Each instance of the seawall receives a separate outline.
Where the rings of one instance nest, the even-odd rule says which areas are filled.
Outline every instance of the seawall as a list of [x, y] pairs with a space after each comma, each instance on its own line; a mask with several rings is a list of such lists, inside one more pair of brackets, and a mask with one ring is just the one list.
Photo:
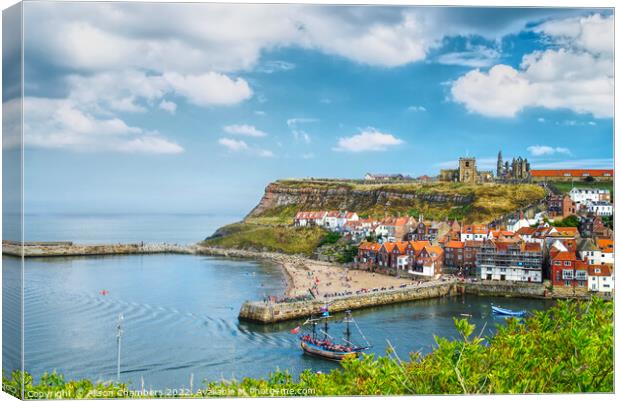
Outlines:
[[163, 253], [182, 254], [190, 254], [195, 253], [195, 247], [161, 243], [162, 244], [95, 244], [91, 245], [83, 244], [76, 244], [69, 242], [38, 242], [24, 243], [23, 247], [20, 243], [3, 241], [2, 248], [2, 254], [19, 257], [50, 257], [83, 256], [118, 255], [141, 254], [159, 254]]
[[[418, 287], [408, 289], [374, 292], [358, 295], [329, 299], [329, 309], [333, 312], [337, 312], [417, 300], [449, 296], [458, 294], [457, 283], [452, 281], [443, 283], [423, 284]], [[321, 309], [326, 303], [322, 299], [312, 301], [306, 301], [283, 303], [272, 303], [256, 301], [247, 301], [242, 305], [239, 315], [239, 319], [253, 321], [266, 324], [301, 318], [320, 313]]]

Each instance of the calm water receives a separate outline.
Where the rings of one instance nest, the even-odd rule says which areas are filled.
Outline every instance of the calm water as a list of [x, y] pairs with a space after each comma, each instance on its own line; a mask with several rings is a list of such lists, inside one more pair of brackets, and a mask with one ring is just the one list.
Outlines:
[[[81, 243], [95, 243], [162, 242], [185, 244], [195, 243], [210, 235], [219, 227], [242, 219], [243, 215], [181, 214], [27, 214], [24, 218], [24, 236], [27, 241], [73, 241]], [[11, 238], [11, 232], [6, 232], [3, 237]]]
[[[279, 367], [297, 374], [306, 369], [327, 371], [338, 366], [334, 363], [302, 355], [295, 336], [288, 332], [300, 322], [290, 322], [265, 326], [237, 321], [237, 315], [243, 300], [260, 298], [265, 294], [279, 294], [283, 288], [283, 273], [277, 266], [257, 262], [185, 255], [131, 255], [93, 258], [47, 258], [27, 260], [25, 270], [25, 368], [36, 377], [55, 369], [70, 378], [114, 379], [116, 374], [116, 325], [119, 314], [123, 314], [122, 361], [122, 380], [133, 382], [133, 387], [140, 388], [143, 379], [146, 389], [187, 388], [193, 373], [195, 389], [205, 377], [210, 380], [263, 376]], [[373, 347], [373, 353], [384, 354], [388, 338], [402, 358], [412, 351], [429, 351], [434, 344], [433, 335], [452, 337], [456, 335], [452, 319], [466, 312], [480, 329], [487, 322], [485, 333], [490, 334], [497, 321], [490, 315], [489, 304], [493, 302], [511, 308], [547, 308], [550, 304], [544, 301], [511, 298], [499, 299], [469, 296], [414, 302], [352, 312]], [[15, 290], [19, 285], [19, 266], [15, 258], [3, 257], [4, 312], [3, 317], [3, 370], [7, 372], [19, 366], [18, 348], [19, 340], [13, 334], [18, 326], [19, 295]], [[101, 238], [92, 237], [93, 242], [103, 242]], [[107, 290], [109, 295], [100, 295], [101, 290]]]

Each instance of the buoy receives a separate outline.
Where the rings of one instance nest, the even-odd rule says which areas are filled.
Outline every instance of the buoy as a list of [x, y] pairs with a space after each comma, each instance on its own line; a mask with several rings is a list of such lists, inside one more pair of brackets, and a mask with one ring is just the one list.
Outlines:
[[100, 294], [105, 296], [106, 295], [110, 292], [108, 291], [104, 289], [105, 290], [100, 291]]

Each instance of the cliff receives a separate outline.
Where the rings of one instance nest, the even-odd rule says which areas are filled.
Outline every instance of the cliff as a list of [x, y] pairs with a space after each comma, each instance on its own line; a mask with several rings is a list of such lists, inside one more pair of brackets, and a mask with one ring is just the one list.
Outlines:
[[322, 244], [327, 232], [319, 227], [296, 228], [292, 225], [295, 214], [303, 210], [345, 210], [358, 213], [362, 217], [380, 219], [386, 216], [424, 216], [425, 220], [457, 219], [466, 223], [485, 223], [540, 202], [545, 197], [545, 191], [539, 186], [526, 184], [514, 185], [489, 184], [481, 185], [468, 185], [456, 183], [412, 183], [370, 184], [362, 181], [346, 180], [280, 180], [269, 184], [256, 207], [240, 222], [220, 228], [203, 243], [213, 247], [282, 252], [286, 253], [311, 255], [316, 248]]
[[257, 205], [246, 217], [247, 222], [283, 223], [300, 210], [322, 210], [329, 209], [354, 211], [360, 214], [380, 218], [386, 215], [411, 215], [417, 217], [422, 213], [426, 219], [456, 219], [468, 222], [486, 222], [529, 205], [539, 202], [546, 194], [539, 186], [526, 184], [516, 185], [489, 184], [483, 185], [468, 185], [456, 183], [429, 183], [369, 184], [352, 181], [283, 180], [267, 185], [264, 195]]

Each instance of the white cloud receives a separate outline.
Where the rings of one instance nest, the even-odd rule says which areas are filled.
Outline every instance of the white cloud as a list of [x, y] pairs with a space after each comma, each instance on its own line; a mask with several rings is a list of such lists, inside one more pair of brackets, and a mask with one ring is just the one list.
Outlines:
[[218, 142], [220, 145], [226, 148], [231, 152], [240, 153], [266, 158], [271, 158], [275, 157], [274, 153], [270, 150], [266, 149], [253, 147], [249, 146], [246, 142], [242, 140], [238, 140], [224, 137], [219, 139]]
[[425, 112], [427, 111], [426, 107], [422, 106], [410, 106], [406, 109], [409, 111], [416, 112]]
[[293, 63], [279, 60], [273, 61], [267, 61], [260, 64], [257, 68], [257, 72], [260, 72], [270, 74], [275, 72], [284, 71], [288, 71], [293, 69], [297, 66]]
[[591, 53], [603, 53], [612, 54], [614, 42], [614, 15], [606, 17], [596, 14], [585, 17], [578, 17], [559, 20], [554, 20], [548, 21], [533, 28], [534, 31], [548, 35], [551, 40], [564, 44], [568, 44]]
[[332, 149], [338, 151], [353, 152], [384, 151], [389, 148], [403, 143], [402, 140], [390, 134], [379, 132], [375, 128], [369, 127], [358, 134], [348, 137], [339, 138], [337, 147]]
[[244, 79], [240, 78], [232, 79], [226, 75], [214, 72], [209, 72], [199, 75], [183, 75], [176, 73], [165, 73], [164, 77], [176, 93], [187, 98], [191, 102], [199, 106], [222, 105], [230, 105], [238, 103], [251, 97], [253, 93], [248, 84]]
[[540, 116], [537, 120], [538, 122], [543, 123], [546, 121], [545, 118], [541, 117]]
[[286, 121], [288, 127], [290, 128], [294, 138], [297, 141], [302, 141], [306, 143], [311, 143], [311, 137], [306, 131], [299, 128], [299, 124], [304, 124], [317, 122], [320, 120], [313, 118], [291, 118]]
[[484, 46], [473, 46], [468, 43], [467, 50], [459, 52], [446, 53], [439, 55], [436, 59], [437, 63], [448, 65], [458, 65], [476, 68], [491, 66], [499, 60], [500, 54], [497, 50]]
[[[613, 37], [611, 29], [613, 25], [613, 17], [603, 17], [599, 15], [581, 19], [550, 22], [540, 28], [558, 42], [560, 47], [530, 53], [524, 56], [518, 69], [502, 64], [495, 65], [486, 72], [476, 69], [460, 77], [452, 83], [451, 92], [453, 100], [464, 105], [469, 111], [492, 117], [512, 117], [525, 108], [530, 107], [542, 107], [550, 109], [568, 109], [581, 114], [589, 113], [598, 118], [610, 118], [613, 114], [613, 92], [614, 84], [613, 61], [607, 45], [600, 46], [588, 40], [596, 32], [604, 42]], [[576, 24], [581, 27], [578, 34], [572, 25]]]
[[315, 154], [313, 153], [305, 153], [301, 155], [302, 159], [307, 160], [315, 158]]
[[562, 147], [553, 147], [545, 145], [532, 145], [527, 148], [528, 152], [534, 156], [551, 155], [558, 153], [566, 155], [570, 155], [571, 153], [569, 149]]
[[264, 149], [257, 149], [257, 152], [258, 156], [267, 158], [271, 158], [274, 157], [274, 153], [270, 150]]
[[167, 101], [163, 98], [159, 105], [159, 108], [172, 114], [174, 114], [177, 108], [177, 104], [171, 101]]
[[237, 152], [242, 150], [246, 150], [249, 148], [246, 142], [229, 138], [220, 138], [218, 141], [219, 144], [223, 146], [232, 151]]
[[183, 152], [183, 147], [163, 137], [157, 132], [150, 132], [134, 126], [129, 126], [121, 119], [114, 117], [99, 117], [82, 110], [72, 100], [25, 97], [24, 102], [24, 141], [27, 146], [94, 152], [99, 151], [125, 152], [132, 153], [175, 154]]
[[264, 116], [266, 115], [266, 111], [256, 110], [255, 109], [254, 114], [260, 116]]
[[251, 125], [242, 124], [238, 125], [237, 123], [233, 125], [229, 125], [224, 127], [224, 131], [230, 134], [243, 136], [256, 137], [263, 137], [267, 136], [267, 133], [258, 129]]

